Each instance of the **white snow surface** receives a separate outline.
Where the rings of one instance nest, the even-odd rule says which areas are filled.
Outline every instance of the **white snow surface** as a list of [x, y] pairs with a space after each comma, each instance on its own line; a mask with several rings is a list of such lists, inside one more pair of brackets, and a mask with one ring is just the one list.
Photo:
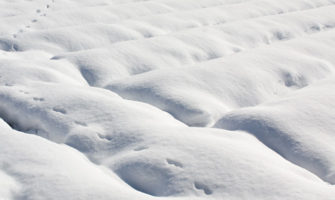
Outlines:
[[135, 200], [157, 199], [172, 200], [216, 199], [243, 200], [335, 200], [335, 0], [84, 0], [0, 0], [0, 200]]

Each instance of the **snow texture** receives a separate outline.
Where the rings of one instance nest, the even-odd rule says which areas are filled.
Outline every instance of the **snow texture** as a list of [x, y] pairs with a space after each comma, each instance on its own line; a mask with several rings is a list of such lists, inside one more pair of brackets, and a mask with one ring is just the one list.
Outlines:
[[195, 0], [0, 0], [0, 200], [80, 200], [128, 200], [172, 199], [177, 200], [211, 199], [250, 200], [335, 200], [335, 0]]

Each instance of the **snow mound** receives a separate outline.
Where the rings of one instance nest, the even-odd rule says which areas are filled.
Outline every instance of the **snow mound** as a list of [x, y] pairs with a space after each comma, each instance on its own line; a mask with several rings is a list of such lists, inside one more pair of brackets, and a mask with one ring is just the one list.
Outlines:
[[216, 127], [219, 127], [231, 130], [245, 130], [255, 135], [258, 139], [290, 161], [311, 171], [326, 181], [333, 184], [335, 183], [335, 165], [333, 157], [335, 150], [332, 143], [334, 136], [333, 132], [335, 123], [335, 118], [331, 116], [335, 112], [334, 108], [335, 96], [335, 83], [333, 77], [315, 85], [305, 88], [300, 91], [276, 101], [251, 108], [242, 109], [230, 112], [223, 117], [217, 122]]

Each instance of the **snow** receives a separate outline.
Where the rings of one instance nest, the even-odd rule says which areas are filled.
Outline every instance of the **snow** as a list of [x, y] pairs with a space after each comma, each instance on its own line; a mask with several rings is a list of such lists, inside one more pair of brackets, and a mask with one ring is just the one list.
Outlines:
[[179, 200], [202, 199], [237, 199], [333, 200], [335, 195], [335, 150], [334, 146], [335, 112], [335, 50], [335, 0], [295, 0], [278, 2], [274, 0], [86, 0], [0, 0], [0, 199], [175, 199]]
[[241, 109], [236, 112], [232, 111], [219, 120], [216, 126], [232, 130], [238, 129], [241, 130], [246, 130], [256, 136], [265, 144], [280, 154], [287, 159], [311, 171], [326, 181], [333, 184], [335, 183], [335, 174], [333, 154], [335, 149], [332, 144], [326, 141], [334, 141], [334, 136], [333, 132], [335, 123], [332, 114], [334, 105], [334, 77], [321, 81], [317, 84], [303, 89], [282, 99], [253, 108], [249, 108]]
[[1, 179], [8, 188], [8, 192], [0, 193], [8, 196], [2, 196], [3, 199], [11, 199], [10, 197], [17, 199], [52, 199], [60, 199], [74, 197], [80, 199], [109, 199], [113, 198], [124, 199], [133, 199], [150, 198], [131, 190], [118, 179], [115, 175], [111, 174], [106, 170], [89, 162], [86, 157], [77, 151], [64, 145], [56, 144], [39, 137], [33, 135], [29, 135], [11, 130], [2, 120], [1, 125], [1, 149], [0, 158], [2, 166], [1, 169], [1, 174], [8, 173], [1, 176], [8, 179]]

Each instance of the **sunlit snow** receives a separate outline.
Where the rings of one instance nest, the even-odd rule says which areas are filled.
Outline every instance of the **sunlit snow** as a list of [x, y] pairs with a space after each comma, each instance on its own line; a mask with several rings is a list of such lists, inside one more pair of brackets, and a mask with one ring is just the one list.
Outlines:
[[223, 200], [335, 200], [335, 0], [83, 0], [0, 0], [0, 200], [148, 200], [152, 199], [181, 200], [208, 199]]

